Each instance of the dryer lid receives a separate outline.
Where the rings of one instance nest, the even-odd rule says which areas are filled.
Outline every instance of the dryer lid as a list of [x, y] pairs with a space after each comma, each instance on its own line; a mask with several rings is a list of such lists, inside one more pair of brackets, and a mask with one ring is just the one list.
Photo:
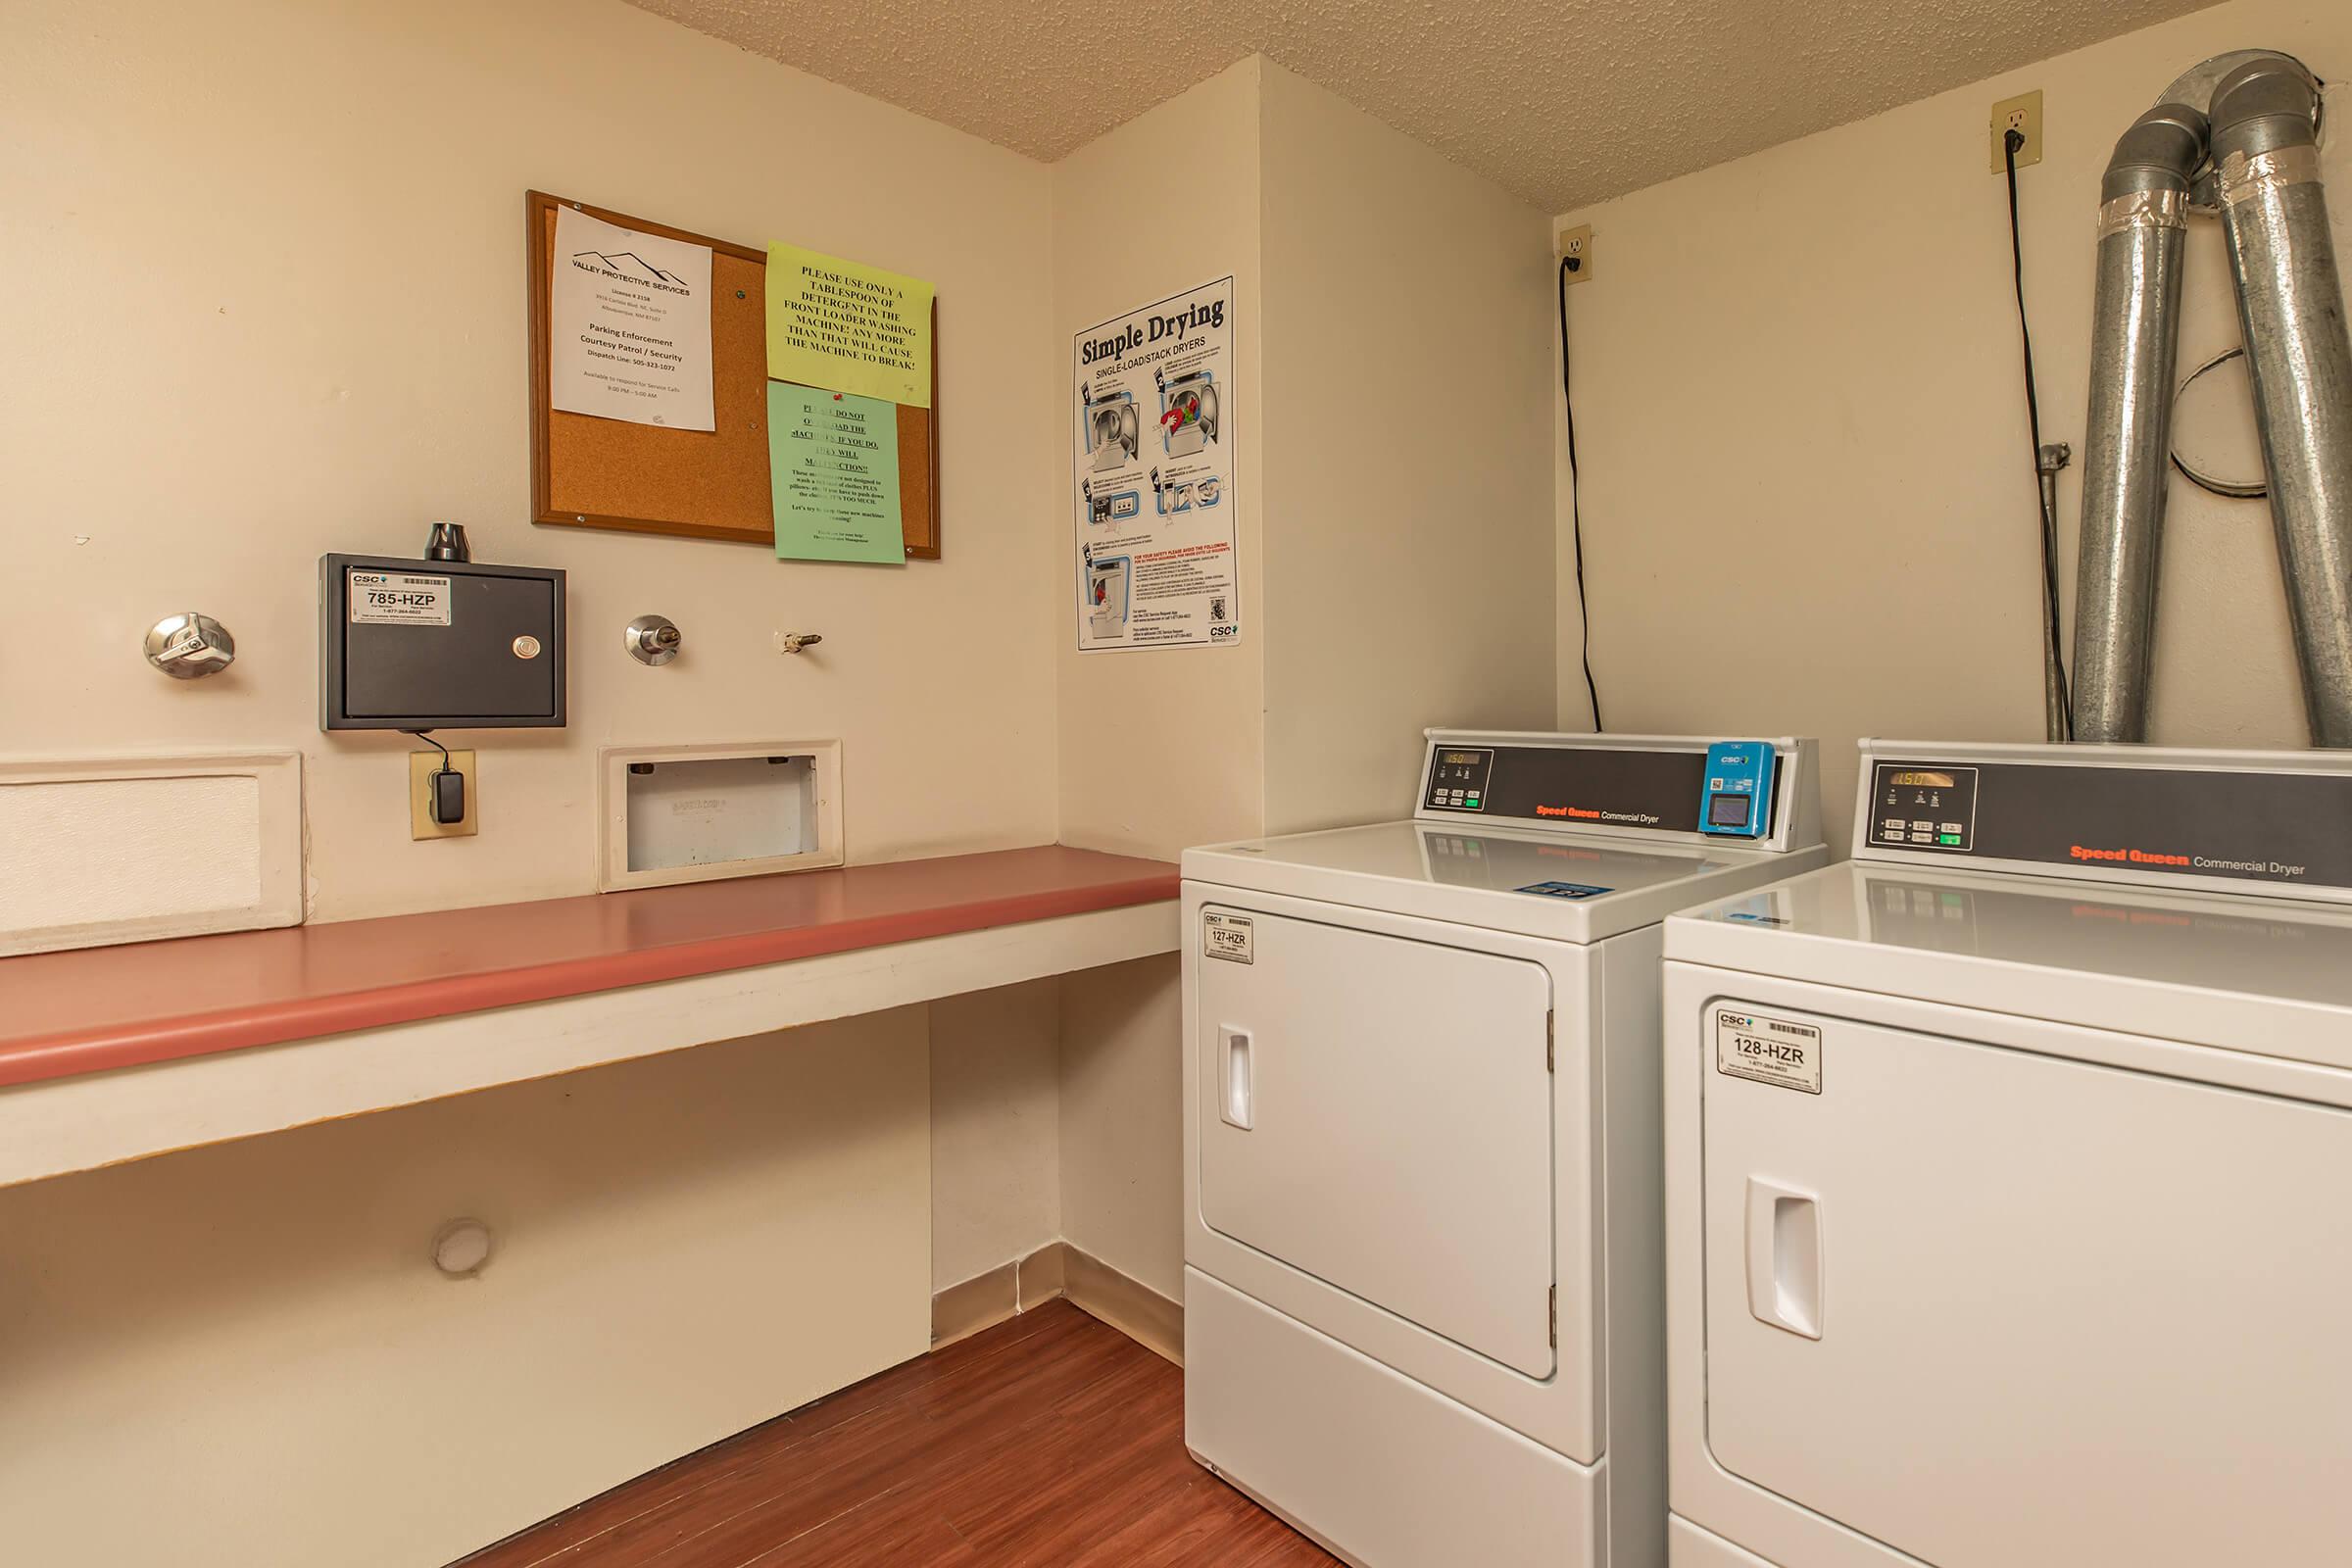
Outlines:
[[1277, 894], [1582, 944], [1656, 923], [1669, 912], [1823, 862], [1827, 853], [1817, 846], [1807, 856], [1670, 843], [1648, 848], [1619, 836], [1455, 823], [1400, 821], [1186, 850], [1182, 861], [1185, 878], [1237, 890]]
[[[1189, 879], [1585, 944], [1656, 923], [1670, 912], [1823, 863], [1815, 781], [1816, 744], [1807, 740], [1730, 742], [1709, 738], [1431, 729], [1425, 733], [1414, 820], [1293, 835], [1186, 850], [1182, 868]], [[1708, 808], [1717, 795], [1748, 791], [1737, 837]], [[1726, 753], [1737, 751], [1755, 765], [1742, 777], [1732, 777]]]
[[1896, 997], [2352, 1068], [2352, 909], [2323, 904], [1969, 869], [1951, 862], [1929, 866], [1856, 860], [1675, 914], [1665, 925], [1666, 958]]

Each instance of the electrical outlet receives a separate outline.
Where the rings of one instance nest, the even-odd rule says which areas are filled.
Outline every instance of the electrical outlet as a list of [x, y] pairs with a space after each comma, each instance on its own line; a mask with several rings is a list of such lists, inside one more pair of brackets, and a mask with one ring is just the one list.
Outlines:
[[1561, 231], [1555, 238], [1555, 258], [1566, 263], [1565, 281], [1572, 283], [1590, 280], [1592, 274], [1592, 231], [1590, 225], [1581, 225]]
[[1990, 171], [2002, 174], [2006, 170], [2004, 139], [2010, 129], [2017, 129], [2025, 139], [2015, 158], [2017, 167], [2022, 168], [2040, 163], [2043, 155], [2043, 116], [2041, 91], [2036, 89], [2025, 94], [1997, 102], [1992, 106], [1989, 121]]
[[[451, 749], [445, 765], [441, 752], [437, 749], [409, 752], [409, 795], [413, 840], [477, 835], [479, 830], [476, 756], [472, 750]], [[430, 809], [430, 774], [445, 767], [462, 775], [465, 781], [465, 813], [458, 823], [444, 824], [433, 821]]]

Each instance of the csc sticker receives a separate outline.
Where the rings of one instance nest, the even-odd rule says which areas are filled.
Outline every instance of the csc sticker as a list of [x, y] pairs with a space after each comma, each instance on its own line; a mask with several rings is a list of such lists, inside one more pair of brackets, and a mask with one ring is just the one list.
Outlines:
[[1719, 1007], [1712, 1015], [1717, 1070], [1721, 1074], [1816, 1095], [1823, 1093], [1823, 1033], [1818, 1026]]
[[1203, 953], [1205, 956], [1248, 964], [1253, 963], [1253, 922], [1251, 918], [1205, 910], [1203, 914]]

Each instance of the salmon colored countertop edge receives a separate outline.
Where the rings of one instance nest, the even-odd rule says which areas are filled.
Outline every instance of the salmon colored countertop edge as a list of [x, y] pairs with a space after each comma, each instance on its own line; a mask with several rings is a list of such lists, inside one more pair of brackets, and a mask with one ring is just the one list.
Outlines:
[[0, 958], [0, 1088], [1077, 914], [1177, 899], [1179, 870], [1166, 862], [1049, 846], [817, 871]]

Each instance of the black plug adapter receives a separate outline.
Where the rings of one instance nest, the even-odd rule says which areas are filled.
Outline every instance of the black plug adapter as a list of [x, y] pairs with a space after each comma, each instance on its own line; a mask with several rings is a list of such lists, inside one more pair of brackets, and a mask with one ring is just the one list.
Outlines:
[[437, 824], [450, 827], [462, 823], [466, 813], [466, 779], [462, 772], [445, 767], [428, 774], [428, 801], [430, 817]]

